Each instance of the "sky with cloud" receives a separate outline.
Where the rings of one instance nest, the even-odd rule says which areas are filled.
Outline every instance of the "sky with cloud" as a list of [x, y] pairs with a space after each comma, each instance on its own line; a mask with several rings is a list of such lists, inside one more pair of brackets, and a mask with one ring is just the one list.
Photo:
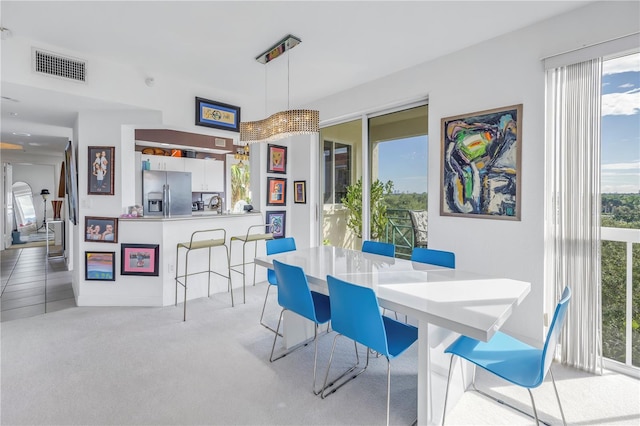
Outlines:
[[640, 193], [640, 53], [609, 60], [604, 62], [602, 84], [602, 113], [601, 186], [601, 193]]

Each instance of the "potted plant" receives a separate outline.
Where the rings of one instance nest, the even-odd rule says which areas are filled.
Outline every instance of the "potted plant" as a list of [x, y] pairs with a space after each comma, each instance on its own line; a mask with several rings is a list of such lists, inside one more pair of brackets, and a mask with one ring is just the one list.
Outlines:
[[[380, 239], [385, 233], [388, 221], [387, 212], [387, 206], [384, 200], [384, 196], [391, 194], [393, 187], [393, 183], [391, 180], [384, 183], [377, 179], [371, 184], [370, 197], [371, 212], [370, 229], [370, 238], [374, 240]], [[341, 200], [343, 204], [349, 211], [347, 222], [347, 227], [353, 231], [358, 238], [362, 238], [362, 180], [360, 177], [356, 183], [347, 187], [347, 193]]]

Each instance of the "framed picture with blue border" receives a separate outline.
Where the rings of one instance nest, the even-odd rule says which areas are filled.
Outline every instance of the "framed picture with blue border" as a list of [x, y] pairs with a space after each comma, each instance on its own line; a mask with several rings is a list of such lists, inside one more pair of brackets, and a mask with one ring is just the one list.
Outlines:
[[237, 132], [239, 132], [240, 116], [240, 107], [198, 97], [195, 97], [196, 109], [195, 124], [201, 126]]
[[266, 213], [267, 233], [272, 233], [274, 239], [283, 238], [285, 237], [286, 221], [286, 211], [267, 211]]

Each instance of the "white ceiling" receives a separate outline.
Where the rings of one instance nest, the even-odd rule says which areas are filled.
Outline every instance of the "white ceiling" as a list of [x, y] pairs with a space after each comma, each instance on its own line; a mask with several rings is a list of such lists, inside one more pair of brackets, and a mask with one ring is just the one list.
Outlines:
[[[0, 2], [2, 26], [8, 28], [14, 37], [22, 37], [92, 57], [97, 56], [134, 67], [151, 76], [160, 73], [255, 99], [255, 105], [240, 105], [245, 110], [265, 110], [265, 66], [253, 59], [289, 33], [301, 38], [303, 43], [291, 51], [291, 100], [294, 105], [304, 105], [331, 94], [427, 61], [582, 6], [589, 1], [288, 1], [46, 1], [4, 1]], [[118, 105], [105, 105], [98, 100], [69, 96], [55, 96], [37, 89], [30, 89], [2, 81], [2, 95], [19, 101], [2, 100], [2, 142], [25, 143], [27, 153], [53, 149], [59, 152], [68, 138], [76, 113], [84, 108], [118, 108]], [[281, 62], [280, 67], [287, 66], [282, 58], [266, 66]], [[31, 133], [29, 138], [14, 133]], [[1, 43], [12, 42], [10, 37]]]

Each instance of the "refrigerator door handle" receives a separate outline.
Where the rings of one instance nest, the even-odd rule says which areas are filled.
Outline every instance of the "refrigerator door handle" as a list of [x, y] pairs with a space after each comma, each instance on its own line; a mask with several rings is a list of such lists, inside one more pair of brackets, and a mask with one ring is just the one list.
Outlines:
[[170, 185], [166, 184], [165, 186], [166, 202], [166, 208], [164, 211], [164, 216], [166, 217], [170, 217], [171, 207], [171, 194]]

